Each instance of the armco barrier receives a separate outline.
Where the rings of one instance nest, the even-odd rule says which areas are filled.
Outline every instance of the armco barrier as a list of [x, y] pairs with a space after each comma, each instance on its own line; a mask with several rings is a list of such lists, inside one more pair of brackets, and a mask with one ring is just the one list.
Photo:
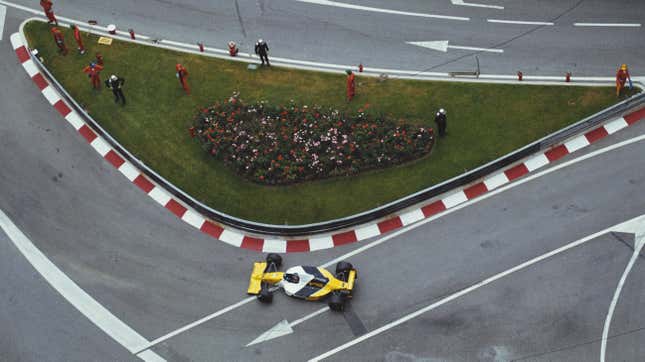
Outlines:
[[203, 204], [172, 184], [142, 162], [122, 146], [93, 119], [69, 94], [42, 63], [30, 51], [30, 56], [35, 63], [47, 77], [50, 82], [73, 108], [81, 115], [88, 124], [129, 161], [138, 167], [143, 173], [169, 192], [205, 216], [217, 222], [234, 227], [246, 232], [267, 235], [292, 236], [311, 235], [319, 233], [327, 233], [367, 223], [380, 219], [454, 189], [471, 183], [495, 171], [510, 165], [532, 154], [560, 143], [574, 135], [582, 133], [615, 116], [625, 114], [631, 109], [635, 109], [645, 103], [645, 94], [640, 93], [572, 125], [545, 137], [511, 153], [459, 176], [374, 209], [347, 217], [318, 223], [303, 225], [278, 225], [252, 222], [231, 216], [213, 209]]

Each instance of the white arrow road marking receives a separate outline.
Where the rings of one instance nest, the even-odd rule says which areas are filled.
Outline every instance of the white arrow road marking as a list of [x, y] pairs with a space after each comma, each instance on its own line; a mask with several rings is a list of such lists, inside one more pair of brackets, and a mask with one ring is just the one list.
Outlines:
[[442, 41], [430, 41], [408, 42], [405, 43], [434, 50], [445, 52], [449, 49], [454, 49], [469, 50], [483, 52], [503, 53], [503, 49], [484, 48], [464, 46], [449, 45], [449, 40], [444, 40]]
[[614, 311], [626, 279], [645, 244], [645, 219], [637, 219], [630, 223], [614, 230], [615, 231], [630, 233], [635, 234], [635, 244], [634, 251], [625, 270], [621, 277], [612, 299], [610, 305], [604, 324], [601, 342], [600, 362], [605, 362], [607, 339]]
[[[0, 227], [26, 259], [55, 290], [81, 313], [99, 328], [133, 354], [137, 346], [147, 342], [147, 340], [115, 316], [83, 290], [44, 255], [31, 241], [9, 218], [4, 212], [0, 209]], [[152, 351], [147, 351], [137, 356], [146, 361], [156, 362], [165, 360]]]
[[[319, 361], [337, 353], [361, 342], [384, 332], [441, 306], [509, 275], [538, 263], [556, 255], [578, 246], [598, 237], [613, 231], [623, 231], [625, 226], [645, 224], [645, 214], [628, 221], [608, 228], [568, 244], [525, 262], [505, 271], [492, 276], [458, 292], [448, 296], [440, 300], [381, 327], [311, 359], [308, 361]], [[620, 282], [625, 282], [622, 278]], [[607, 338], [604, 334], [602, 338]], [[642, 242], [639, 249], [642, 248]], [[634, 263], [630, 261], [630, 265]], [[600, 362], [604, 362], [603, 358]]]
[[504, 7], [502, 6], [484, 4], [476, 3], [467, 3], [462, 0], [451, 0], [452, 5], [463, 6], [478, 7], [485, 8], [500, 9], [504, 9]]
[[0, 5], [0, 41], [2, 41], [5, 22], [6, 13], [7, 9], [6, 6]]
[[384, 13], [398, 15], [443, 19], [448, 20], [468, 21], [471, 19], [467, 17], [461, 17], [441, 15], [425, 13], [419, 13], [386, 9], [365, 6], [339, 2], [335, 1], [325, 0], [294, 0], [296, 1], [306, 3], [336, 7], [366, 11]]
[[286, 319], [279, 322], [273, 327], [267, 331], [263, 333], [258, 337], [251, 342], [246, 345], [246, 347], [256, 344], [265, 342], [275, 338], [290, 334], [294, 332], [292, 328], [297, 325], [307, 320], [325, 312], [329, 310], [329, 307], [324, 307], [306, 316], [289, 323]]

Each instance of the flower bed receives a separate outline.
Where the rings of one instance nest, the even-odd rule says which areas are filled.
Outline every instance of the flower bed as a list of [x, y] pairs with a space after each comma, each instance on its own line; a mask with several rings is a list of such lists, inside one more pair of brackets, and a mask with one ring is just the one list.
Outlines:
[[261, 102], [246, 106], [240, 99], [238, 94], [234, 94], [229, 100], [201, 110], [195, 119], [191, 134], [199, 139], [205, 149], [215, 157], [222, 160], [239, 174], [255, 182], [267, 184], [285, 184], [329, 177], [352, 175], [366, 170], [391, 166], [422, 157], [431, 151], [434, 140], [433, 129], [420, 127], [372, 116], [361, 109], [356, 115], [345, 115], [336, 110], [296, 105], [292, 103], [287, 106], [274, 106]]

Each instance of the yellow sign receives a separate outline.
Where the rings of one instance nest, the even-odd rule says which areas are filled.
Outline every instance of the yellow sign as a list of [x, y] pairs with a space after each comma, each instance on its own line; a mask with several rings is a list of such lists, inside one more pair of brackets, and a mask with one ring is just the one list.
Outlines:
[[107, 45], [111, 45], [113, 40], [112, 38], [106, 37], [100, 37], [98, 40], [98, 44]]

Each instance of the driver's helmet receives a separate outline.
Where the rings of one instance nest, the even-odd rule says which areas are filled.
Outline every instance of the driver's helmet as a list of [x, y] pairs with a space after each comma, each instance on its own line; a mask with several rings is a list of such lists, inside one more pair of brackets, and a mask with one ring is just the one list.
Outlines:
[[294, 273], [285, 273], [283, 278], [288, 282], [293, 283], [299, 283], [299, 279], [300, 281], [298, 274]]

